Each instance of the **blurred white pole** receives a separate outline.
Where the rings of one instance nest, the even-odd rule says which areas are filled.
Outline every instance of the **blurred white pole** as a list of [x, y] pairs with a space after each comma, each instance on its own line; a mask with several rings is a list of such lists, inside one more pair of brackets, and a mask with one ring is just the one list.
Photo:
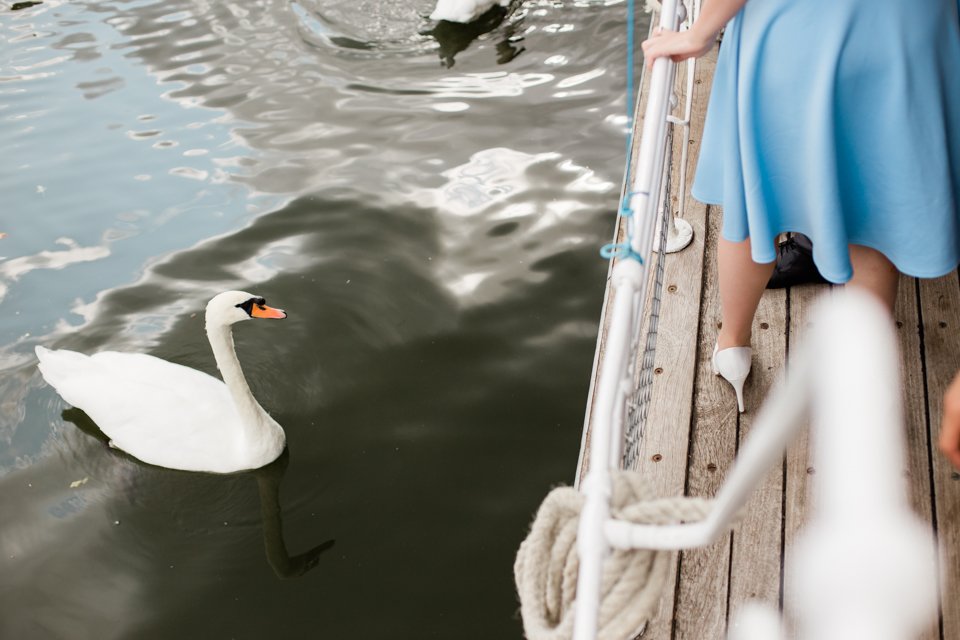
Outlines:
[[[590, 557], [597, 582], [577, 586], [577, 616], [581, 615], [580, 606], [598, 606], [600, 563], [610, 548], [682, 549], [710, 544], [723, 534], [771, 467], [781, 462], [783, 451], [805, 419], [806, 408], [812, 406], [814, 455], [819, 490], [815, 517], [789, 555], [788, 574], [795, 583], [796, 603], [803, 622], [802, 637], [811, 640], [902, 640], [913, 638], [936, 619], [937, 603], [936, 548], [931, 530], [910, 510], [904, 478], [905, 460], [897, 343], [888, 313], [873, 298], [853, 290], [835, 295], [818, 305], [807, 341], [791, 361], [787, 377], [777, 383], [759, 413], [751, 433], [716, 498], [712, 512], [703, 522], [673, 525], [642, 525], [610, 519], [606, 504], [582, 515], [581, 534], [589, 527], [590, 541], [578, 541], [581, 560]], [[747, 640], [775, 639], [769, 616], [755, 611], [738, 619], [735, 638]], [[609, 497], [610, 472], [599, 460], [604, 486], [596, 491]], [[591, 635], [574, 635], [577, 640], [595, 637]], [[595, 627], [584, 628], [580, 633], [595, 632]], [[607, 518], [598, 526], [594, 518]]]
[[818, 640], [902, 640], [915, 637], [937, 617], [936, 548], [932, 532], [910, 509], [905, 475], [906, 463], [897, 341], [888, 313], [874, 299], [849, 291], [843, 304], [825, 306], [817, 316], [812, 348], [824, 361], [812, 378], [814, 458], [818, 485], [815, 518], [804, 531], [787, 564], [798, 594], [797, 607], [802, 613], [803, 637]]

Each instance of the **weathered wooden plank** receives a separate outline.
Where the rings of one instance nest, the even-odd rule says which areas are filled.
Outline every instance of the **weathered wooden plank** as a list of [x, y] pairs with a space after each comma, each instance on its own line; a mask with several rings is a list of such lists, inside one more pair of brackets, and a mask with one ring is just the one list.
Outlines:
[[[903, 276], [900, 281], [898, 299], [894, 314], [900, 349], [900, 371], [903, 395], [906, 453], [905, 467], [901, 471], [908, 484], [911, 503], [917, 514], [933, 529], [933, 495], [930, 470], [930, 442], [928, 426], [928, 414], [926, 405], [919, 303], [919, 284], [916, 279]], [[923, 640], [938, 640], [940, 636], [938, 624], [933, 624], [919, 637]]]
[[[703, 278], [703, 293], [700, 311], [700, 330], [698, 338], [696, 390], [688, 460], [687, 495], [713, 497], [719, 489], [736, 454], [737, 410], [735, 396], [727, 383], [713, 374], [710, 361], [718, 330], [719, 316], [716, 258], [721, 212], [717, 207], [709, 207]], [[675, 609], [675, 638], [723, 638], [726, 630], [728, 583], [731, 547], [728, 533], [709, 547], [682, 551]]]
[[[784, 551], [788, 556], [812, 508], [815, 472], [810, 455], [808, 427], [800, 430], [796, 439], [788, 446], [785, 464], [784, 509]], [[791, 288], [788, 293], [789, 313], [788, 357], [803, 345], [803, 336], [809, 326], [809, 316], [816, 300], [829, 292], [829, 288], [823, 285], [804, 285]], [[787, 638], [797, 638], [797, 624], [801, 622], [796, 614], [794, 603], [796, 598], [790, 582], [790, 565], [788, 561], [784, 566], [783, 585], [784, 594], [782, 605], [785, 613]]]
[[[687, 456], [691, 418], [697, 343], [695, 339], [698, 329], [705, 242], [706, 206], [692, 199], [687, 185], [686, 219], [694, 228], [693, 244], [679, 253], [668, 255], [665, 264], [663, 297], [656, 354], [654, 383], [648, 422], [640, 452], [638, 469], [650, 482], [656, 495], [671, 496], [684, 494]], [[684, 141], [677, 135], [676, 147], [686, 143], [689, 147], [687, 176], [693, 176], [716, 57], [715, 51], [698, 61], [695, 77], [690, 140]], [[674, 593], [679, 557], [673, 563], [658, 615], [650, 624], [644, 637], [656, 640], [671, 638], [674, 619]], [[679, 73], [677, 87], [685, 87], [684, 73]], [[683, 104], [684, 96], [681, 89], [679, 104]], [[678, 176], [674, 174], [674, 184], [678, 184]]]
[[[782, 543], [783, 466], [779, 464], [771, 468], [749, 502], [744, 517], [734, 530], [731, 562], [729, 608], [731, 618], [747, 601], [759, 601], [777, 607], [780, 599]], [[782, 374], [786, 360], [787, 334], [787, 295], [785, 290], [768, 290], [764, 295], [758, 308], [752, 331], [754, 354], [752, 371], [745, 392], [746, 412], [740, 416], [739, 435], [740, 444], [750, 437], [750, 430], [758, 410], [765, 400], [770, 387]]]
[[904, 392], [903, 401], [907, 455], [906, 466], [902, 471], [909, 483], [911, 503], [918, 515], [933, 526], [933, 494], [930, 476], [930, 444], [926, 403], [919, 305], [919, 284], [916, 279], [904, 276], [900, 281], [898, 300], [894, 315], [900, 348], [900, 374]]
[[[942, 415], [942, 399], [946, 388], [960, 367], [960, 289], [956, 272], [942, 278], [920, 281], [920, 293], [926, 385], [929, 402], [930, 438], [933, 443], [937, 443]], [[960, 583], [960, 476], [934, 446], [932, 454], [936, 520], [940, 558], [941, 583], [943, 590], [941, 599], [942, 613], [942, 636], [944, 640], [960, 637], [960, 600], [956, 596]]]

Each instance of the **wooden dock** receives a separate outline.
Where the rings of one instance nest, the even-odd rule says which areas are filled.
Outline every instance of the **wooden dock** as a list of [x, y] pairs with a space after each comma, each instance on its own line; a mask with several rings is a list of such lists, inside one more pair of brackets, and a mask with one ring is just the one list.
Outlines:
[[[710, 358], [719, 323], [716, 256], [721, 210], [692, 200], [688, 191], [685, 217], [696, 232], [692, 246], [666, 257], [652, 398], [638, 468], [661, 496], [713, 496], [718, 491], [743, 439], [750, 437], [752, 418], [794, 347], [803, 342], [808, 314], [815, 299], [832, 291], [828, 285], [766, 291], [753, 325], [753, 371], [745, 387], [747, 412], [738, 415], [733, 389], [710, 371]], [[731, 533], [709, 547], [677, 553], [657, 616], [641, 637], [652, 640], [709, 640], [725, 638], [729, 619], [745, 603], [754, 599], [785, 608], [790, 636], [795, 636], [790, 619], [792, 596], [783, 560], [806, 519], [817, 474], [808, 455], [806, 430], [788, 450], [781, 466], [771, 471], [752, 499], [745, 517]], [[935, 533], [940, 547], [941, 619], [921, 636], [925, 640], [954, 640], [960, 637], [960, 477], [936, 449], [944, 390], [960, 366], [960, 279], [957, 272], [936, 280], [902, 279], [895, 316], [900, 340], [908, 457], [905, 469], [889, 469], [908, 480], [914, 508]], [[680, 145], [689, 145], [688, 176], [693, 176], [717, 51], [698, 61], [694, 88], [691, 139], [682, 141], [679, 127], [675, 132], [674, 157], [679, 158]], [[589, 407], [579, 471], [581, 479], [587, 468], [589, 436]], [[602, 322], [594, 378], [602, 361], [606, 321]], [[683, 105], [685, 65], [679, 65], [676, 88]], [[679, 184], [676, 165], [672, 184]]]

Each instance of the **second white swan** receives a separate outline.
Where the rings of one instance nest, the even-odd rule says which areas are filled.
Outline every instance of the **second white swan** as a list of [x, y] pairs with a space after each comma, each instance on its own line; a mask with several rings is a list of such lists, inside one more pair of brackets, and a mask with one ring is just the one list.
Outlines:
[[174, 469], [226, 473], [259, 468], [275, 460], [285, 449], [285, 434], [282, 428], [256, 401], [245, 379], [235, 352], [231, 327], [234, 323], [255, 318], [286, 318], [285, 311], [268, 307], [262, 297], [239, 291], [229, 291], [216, 295], [206, 306], [206, 331], [223, 381], [202, 372], [148, 355], [105, 351], [89, 356], [72, 351], [35, 348], [43, 378], [70, 404], [84, 410], [110, 440], [110, 444], [147, 463]]

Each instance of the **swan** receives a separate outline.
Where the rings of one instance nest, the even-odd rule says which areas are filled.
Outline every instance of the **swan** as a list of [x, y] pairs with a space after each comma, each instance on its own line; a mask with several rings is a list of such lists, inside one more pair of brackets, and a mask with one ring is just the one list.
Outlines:
[[468, 23], [478, 18], [496, 5], [503, 7], [509, 6], [511, 0], [439, 0], [429, 18], [436, 21], [444, 20], [452, 22]]
[[285, 311], [267, 306], [263, 297], [240, 291], [228, 291], [216, 295], [206, 306], [205, 318], [206, 332], [223, 381], [200, 371], [144, 354], [103, 351], [90, 356], [69, 350], [51, 350], [37, 345], [38, 367], [44, 379], [70, 404], [85, 411], [110, 440], [110, 445], [150, 464], [180, 470], [225, 473], [260, 468], [278, 458], [285, 448], [285, 434], [282, 428], [259, 404], [250, 391], [235, 352], [231, 324], [255, 318], [286, 318]]

